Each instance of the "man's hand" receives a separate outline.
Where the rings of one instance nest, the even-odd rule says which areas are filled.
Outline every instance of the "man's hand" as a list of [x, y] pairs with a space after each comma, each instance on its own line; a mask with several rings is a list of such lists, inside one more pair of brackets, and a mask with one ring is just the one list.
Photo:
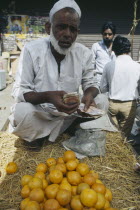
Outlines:
[[63, 100], [63, 96], [67, 93], [64, 91], [51, 91], [50, 98], [50, 103], [51, 103], [56, 107], [58, 111], [68, 113], [66, 114], [71, 114], [75, 112], [78, 108], [79, 107], [79, 103], [77, 102], [76, 102], [72, 104], [65, 104]]
[[97, 107], [95, 101], [94, 103], [94, 98], [97, 96], [98, 92], [99, 92], [97, 88], [93, 87], [90, 87], [85, 90], [85, 91], [81, 102], [85, 104], [84, 111], [86, 112], [92, 103], [92, 107], [93, 106]]

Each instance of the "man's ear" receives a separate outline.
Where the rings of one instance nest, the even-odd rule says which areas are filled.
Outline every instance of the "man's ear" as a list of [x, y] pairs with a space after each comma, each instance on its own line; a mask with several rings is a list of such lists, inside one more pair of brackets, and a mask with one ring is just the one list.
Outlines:
[[51, 27], [51, 23], [49, 23], [48, 28], [48, 35], [50, 35]]
[[45, 28], [45, 29], [48, 35], [50, 35], [51, 25], [52, 24], [48, 21], [47, 23], [46, 21]]

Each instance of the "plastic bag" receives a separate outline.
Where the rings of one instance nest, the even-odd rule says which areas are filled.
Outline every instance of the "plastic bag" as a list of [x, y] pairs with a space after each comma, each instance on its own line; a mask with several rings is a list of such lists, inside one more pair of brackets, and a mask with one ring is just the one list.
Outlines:
[[78, 129], [75, 134], [76, 135], [70, 138], [70, 139], [65, 141], [62, 143], [65, 148], [70, 149], [77, 153], [81, 154], [85, 156], [104, 156], [105, 154], [105, 150], [106, 136], [106, 132], [104, 131], [94, 131], [90, 129], [88, 130]]
[[80, 126], [82, 129], [87, 129], [100, 130], [104, 130], [114, 132], [118, 132], [118, 129], [114, 126], [110, 120], [109, 116], [106, 114], [105, 115], [97, 119], [92, 120], [87, 122], [81, 123]]

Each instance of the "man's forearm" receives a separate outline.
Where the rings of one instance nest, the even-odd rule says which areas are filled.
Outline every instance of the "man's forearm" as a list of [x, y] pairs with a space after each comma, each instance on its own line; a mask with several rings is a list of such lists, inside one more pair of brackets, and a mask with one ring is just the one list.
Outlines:
[[50, 92], [52, 91], [40, 92], [32, 92], [34, 91], [26, 93], [24, 95], [25, 101], [35, 105], [45, 103], [50, 103]]
[[93, 96], [94, 99], [97, 95], [98, 95], [99, 91], [96, 87], [91, 87], [87, 88], [84, 92], [84, 95], [89, 95], [89, 94]]

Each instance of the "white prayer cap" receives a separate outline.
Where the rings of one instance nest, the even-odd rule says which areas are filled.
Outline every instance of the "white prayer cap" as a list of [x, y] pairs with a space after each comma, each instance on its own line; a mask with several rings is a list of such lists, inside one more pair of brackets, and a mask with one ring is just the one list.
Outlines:
[[73, 0], [59, 0], [59, 1], [55, 3], [53, 7], [50, 11], [50, 15], [49, 13], [50, 18], [50, 22], [52, 22], [52, 18], [55, 13], [64, 8], [69, 7], [75, 9], [78, 14], [80, 18], [81, 16], [81, 11], [77, 3]]

